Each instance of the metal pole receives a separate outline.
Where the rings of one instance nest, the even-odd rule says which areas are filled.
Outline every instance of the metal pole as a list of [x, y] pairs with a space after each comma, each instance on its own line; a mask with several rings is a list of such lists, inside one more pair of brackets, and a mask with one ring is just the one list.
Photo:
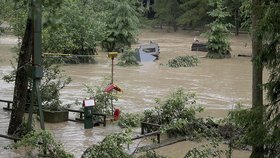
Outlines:
[[[114, 81], [113, 78], [114, 73], [113, 75], [114, 67], [114, 57], [112, 57], [112, 68], [111, 72], [112, 70], [111, 75], [112, 78], [111, 79], [111, 83], [112, 85]], [[114, 114], [114, 110], [113, 99], [111, 96], [111, 103], [112, 113], [112, 117]]]
[[113, 80], [114, 82], [113, 77], [114, 73], [113, 75], [114, 67], [114, 58], [112, 58], [112, 67], [111, 72], [112, 70], [111, 75], [112, 79], [111, 77], [111, 82], [113, 85]]

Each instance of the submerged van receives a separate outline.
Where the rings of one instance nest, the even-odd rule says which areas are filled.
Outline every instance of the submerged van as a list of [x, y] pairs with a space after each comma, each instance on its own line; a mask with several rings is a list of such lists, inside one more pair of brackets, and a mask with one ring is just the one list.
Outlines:
[[151, 41], [149, 42], [151, 43], [145, 44], [141, 44], [138, 50], [139, 52], [143, 52], [147, 53], [156, 57], [157, 60], [159, 57], [160, 51], [158, 43]]

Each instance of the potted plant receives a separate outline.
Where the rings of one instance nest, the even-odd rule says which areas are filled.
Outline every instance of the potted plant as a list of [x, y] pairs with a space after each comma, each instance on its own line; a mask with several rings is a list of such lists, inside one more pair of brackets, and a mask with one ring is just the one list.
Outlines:
[[44, 117], [44, 121], [47, 122], [52, 123], [56, 123], [68, 121], [68, 117], [69, 113], [68, 110], [64, 110], [66, 109], [62, 106], [61, 105], [61, 101], [59, 100], [53, 100], [52, 102], [45, 104], [44, 105], [43, 113]]

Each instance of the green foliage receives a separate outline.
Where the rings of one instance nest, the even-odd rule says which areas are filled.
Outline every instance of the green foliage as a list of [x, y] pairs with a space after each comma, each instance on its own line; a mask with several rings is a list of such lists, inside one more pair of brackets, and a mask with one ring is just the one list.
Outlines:
[[211, 141], [210, 144], [203, 145], [197, 148], [194, 148], [187, 152], [184, 158], [219, 158], [223, 157], [230, 158], [231, 156], [231, 154], [226, 150], [222, 150], [218, 148], [220, 148], [219, 141], [213, 140], [215, 141]]
[[118, 123], [119, 126], [123, 128], [138, 127], [140, 126], [140, 119], [141, 119], [139, 114], [127, 113], [122, 113], [120, 116]]
[[203, 138], [217, 138], [221, 136], [217, 127], [219, 126], [215, 123], [214, 123], [212, 119], [208, 118], [207, 119], [197, 118], [190, 120], [184, 119], [180, 119], [180, 118], [176, 120], [175, 120], [171, 123], [163, 127], [162, 130], [166, 132], [169, 137], [175, 136], [185, 136], [190, 140], [199, 140]]
[[121, 56], [119, 59], [119, 61], [117, 65], [122, 66], [138, 66], [139, 64], [135, 56], [135, 52], [133, 51], [125, 51]]
[[201, 108], [193, 107], [196, 103], [195, 99], [195, 95], [192, 93], [186, 93], [182, 90], [184, 89], [179, 89], [174, 92], [170, 94], [170, 95], [166, 100], [162, 101], [159, 98], [155, 101], [161, 106], [159, 106], [153, 109], [145, 110], [144, 112], [144, 116], [143, 121], [146, 122], [158, 124], [162, 125], [166, 125], [172, 123], [179, 118], [189, 120], [193, 120], [195, 117], [195, 113], [202, 110]]
[[175, 58], [168, 61], [168, 66], [171, 67], [175, 68], [182, 67], [189, 67], [198, 66], [196, 65], [200, 62], [199, 61], [197, 57], [186, 55], [188, 56], [179, 56]]
[[215, 8], [215, 9], [207, 13], [216, 20], [209, 24], [210, 30], [204, 34], [208, 39], [208, 52], [207, 57], [210, 58], [221, 58], [230, 57], [230, 52], [231, 50], [229, 42], [229, 31], [228, 29], [231, 25], [224, 20], [230, 15], [229, 13], [225, 11], [226, 9], [223, 5], [221, 0], [210, 0], [210, 1], [209, 5]]
[[88, 94], [90, 98], [95, 98], [96, 105], [94, 109], [96, 113], [104, 113], [110, 115], [112, 114], [112, 109], [113, 111], [111, 104], [111, 99], [117, 101], [118, 99], [118, 97], [112, 93], [108, 93], [103, 90], [106, 88], [108, 84], [109, 86], [109, 82], [110, 81], [106, 80], [99, 86], [92, 87], [88, 85], [85, 85], [86, 89], [86, 91]]
[[54, 64], [54, 61], [49, 59], [43, 61], [44, 69], [44, 77], [42, 78], [42, 82], [40, 86], [41, 93], [42, 97], [42, 103], [45, 109], [47, 109], [53, 111], [58, 111], [63, 110], [63, 107], [61, 105], [61, 101], [59, 100], [60, 96], [60, 90], [61, 90], [72, 81], [71, 78], [64, 75], [61, 73], [63, 72], [60, 67], [62, 65], [56, 64]]
[[106, 21], [105, 36], [104, 40], [101, 41], [102, 48], [109, 52], [115, 51], [120, 52], [122, 52], [125, 48], [126, 47], [130, 48], [132, 43], [136, 42], [136, 36], [138, 35], [140, 24], [138, 11], [136, 5], [135, 7], [136, 2], [135, 0], [131, 1], [132, 0], [113, 0], [109, 1], [102, 2], [104, 3], [106, 2], [106, 17], [104, 20]]
[[13, 4], [11, 0], [0, 0], [0, 4], [1, 8], [0, 13], [0, 35], [6, 31], [7, 29], [7, 27], [3, 27], [2, 24], [5, 24], [5, 22], [9, 21], [11, 16], [12, 11], [10, 10], [12, 10], [12, 6]]
[[125, 158], [132, 158], [132, 156], [130, 155], [124, 150], [123, 145], [126, 145], [131, 143], [131, 139], [128, 131], [124, 131], [124, 132], [113, 134], [106, 136], [104, 140], [97, 145], [95, 145], [86, 150], [82, 156], [82, 158]]
[[241, 25], [241, 27], [249, 31], [251, 28], [252, 21], [251, 20], [252, 4], [252, 0], [244, 0], [242, 3], [241, 8], [240, 6], [242, 21], [243, 21]]
[[[61, 101], [59, 100], [60, 94], [60, 90], [61, 90], [72, 81], [71, 78], [66, 76], [61, 73], [63, 72], [60, 68], [60, 67], [62, 65], [56, 64], [54, 64], [58, 62], [47, 58], [43, 61], [43, 68], [44, 75], [41, 81], [40, 88], [42, 99], [42, 103], [44, 108], [52, 111], [59, 111], [64, 109], [61, 105]], [[14, 69], [11, 73], [4, 76], [3, 80], [9, 83], [15, 81], [15, 77], [16, 67], [14, 67]], [[32, 84], [29, 84], [29, 92], [28, 97], [30, 100], [31, 96]], [[29, 99], [28, 102], [30, 101]]]
[[244, 144], [253, 145], [261, 144], [264, 139], [266, 132], [268, 132], [264, 125], [259, 123], [261, 122], [263, 118], [262, 113], [263, 115], [263, 112], [261, 108], [257, 109], [252, 109], [254, 110], [247, 109], [243, 110], [243, 109], [235, 111], [230, 113], [230, 117], [233, 121], [235, 124], [237, 126], [245, 129], [245, 134], [241, 139]]
[[244, 134], [242, 134], [238, 140], [240, 144], [254, 146], [258, 146], [262, 144], [264, 145], [264, 151], [263, 153], [264, 157], [279, 157], [280, 145], [279, 146], [280, 138], [279, 140], [280, 135], [280, 131], [277, 125], [278, 125], [279, 121], [275, 124], [269, 120], [263, 119], [267, 117], [266, 114], [265, 110], [261, 107], [258, 108], [250, 109], [241, 109], [230, 113], [230, 118], [235, 125], [236, 126], [244, 130]]
[[[262, 42], [262, 53], [254, 59], [259, 61], [266, 67], [269, 72], [269, 78], [268, 82], [264, 86], [267, 91], [268, 105], [263, 109], [252, 109], [249, 113], [255, 113], [259, 115], [254, 117], [254, 122], [259, 121], [260, 118], [263, 123], [262, 127], [259, 125], [255, 127], [259, 129], [259, 133], [254, 135], [252, 133], [252, 141], [256, 142], [256, 145], [264, 146], [264, 151], [262, 154], [266, 157], [280, 157], [280, 138], [279, 140], [280, 132], [279, 127], [280, 115], [279, 111], [280, 99], [280, 93], [279, 89], [280, 85], [280, 66], [279, 62], [280, 46], [280, 23], [279, 18], [274, 18], [280, 16], [280, 1], [271, 1], [265, 0], [261, 6], [254, 6], [260, 8], [261, 14], [261, 18], [258, 24], [260, 28], [259, 32], [254, 32], [257, 38], [261, 38]], [[246, 133], [251, 134], [250, 131]]]
[[42, 155], [45, 151], [50, 157], [57, 158], [73, 158], [75, 157], [71, 154], [66, 152], [63, 148], [62, 144], [56, 142], [53, 136], [49, 131], [44, 130], [42, 130], [37, 131], [32, 131], [24, 136], [21, 140], [15, 143], [11, 146], [9, 147], [13, 148], [18, 149], [16, 148], [27, 147], [25, 150], [31, 158], [32, 157], [36, 157], [40, 154]]
[[175, 32], [176, 30], [177, 32], [177, 21], [176, 23], [177, 18], [180, 16], [179, 8], [179, 4], [177, 0], [156, 0], [154, 6], [153, 6], [156, 13], [158, 23], [162, 25], [163, 24], [165, 24], [169, 26], [169, 27], [172, 26]]
[[105, 16], [97, 11], [99, 10], [95, 7], [95, 2], [91, 1], [69, 0], [63, 2], [60, 8], [53, 9], [49, 12], [45, 12], [44, 17], [51, 17], [51, 19], [56, 19], [54, 24], [48, 26], [44, 28], [43, 35], [43, 49], [45, 52], [58, 53], [63, 53], [79, 55], [88, 55], [86, 56], [77, 56], [79, 61], [88, 63], [93, 61], [93, 56], [89, 56], [95, 54], [96, 50], [96, 46], [97, 42], [102, 40], [105, 34], [105, 28], [106, 24], [102, 21]]
[[203, 26], [208, 22], [209, 22], [210, 17], [206, 14], [210, 9], [210, 7], [206, 4], [208, 4], [208, 0], [182, 0], [182, 4], [180, 4], [180, 8], [183, 12], [183, 14], [179, 17], [178, 22], [178, 24], [185, 26], [189, 26], [193, 28], [199, 26]]

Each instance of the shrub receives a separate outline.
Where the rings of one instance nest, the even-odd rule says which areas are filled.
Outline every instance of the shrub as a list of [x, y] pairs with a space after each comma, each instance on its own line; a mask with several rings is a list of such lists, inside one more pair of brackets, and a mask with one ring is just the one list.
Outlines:
[[166, 125], [170, 123], [179, 118], [184, 119], [191, 120], [195, 118], [195, 113], [202, 110], [201, 108], [193, 107], [196, 103], [195, 98], [195, 94], [191, 93], [185, 93], [182, 89], [178, 89], [178, 90], [170, 94], [170, 96], [164, 101], [162, 103], [160, 99], [156, 99], [156, 102], [161, 106], [154, 108], [156, 109], [146, 110], [144, 112], [144, 116], [143, 121], [153, 123], [164, 125]]
[[228, 150], [220, 150], [219, 147], [219, 141], [213, 140], [215, 141], [211, 141], [210, 144], [202, 145], [202, 146], [198, 148], [194, 148], [187, 152], [184, 158], [216, 158], [225, 157], [230, 158], [231, 156], [231, 152]]
[[131, 139], [128, 131], [124, 131], [124, 132], [113, 134], [106, 136], [104, 140], [100, 143], [89, 148], [83, 153], [82, 158], [132, 158], [132, 156], [130, 155], [124, 150], [123, 145], [129, 144], [131, 143]]
[[123, 128], [136, 127], [138, 127], [140, 124], [140, 115], [138, 114], [128, 113], [124, 113], [120, 115], [120, 118], [118, 122], [118, 125]]
[[100, 86], [90, 87], [89, 85], [85, 85], [86, 89], [86, 91], [88, 94], [90, 98], [95, 98], [95, 101], [96, 105], [94, 108], [95, 112], [100, 113], [104, 113], [110, 115], [111, 115], [113, 110], [111, 104], [111, 99], [117, 101], [118, 99], [116, 95], [113, 94], [115, 93], [108, 93], [104, 91], [104, 90], [108, 84], [109, 86], [109, 81], [105, 80]]
[[175, 68], [182, 67], [189, 67], [198, 66], [196, 65], [200, 62], [199, 61], [197, 57], [186, 55], [188, 56], [179, 56], [175, 58], [168, 61], [168, 66], [171, 67]]
[[138, 66], [139, 64], [135, 56], [135, 52], [133, 51], [125, 51], [121, 56], [119, 59], [119, 61], [117, 65], [122, 66]]
[[10, 148], [12, 148], [29, 147], [24, 149], [31, 149], [28, 151], [27, 152], [30, 157], [36, 157], [40, 154], [44, 154], [46, 152], [50, 157], [57, 158], [73, 158], [75, 157], [71, 154], [66, 152], [63, 148], [62, 144], [56, 142], [52, 134], [49, 132], [45, 130], [41, 130], [37, 131], [32, 131], [27, 134], [19, 141], [11, 145]]

